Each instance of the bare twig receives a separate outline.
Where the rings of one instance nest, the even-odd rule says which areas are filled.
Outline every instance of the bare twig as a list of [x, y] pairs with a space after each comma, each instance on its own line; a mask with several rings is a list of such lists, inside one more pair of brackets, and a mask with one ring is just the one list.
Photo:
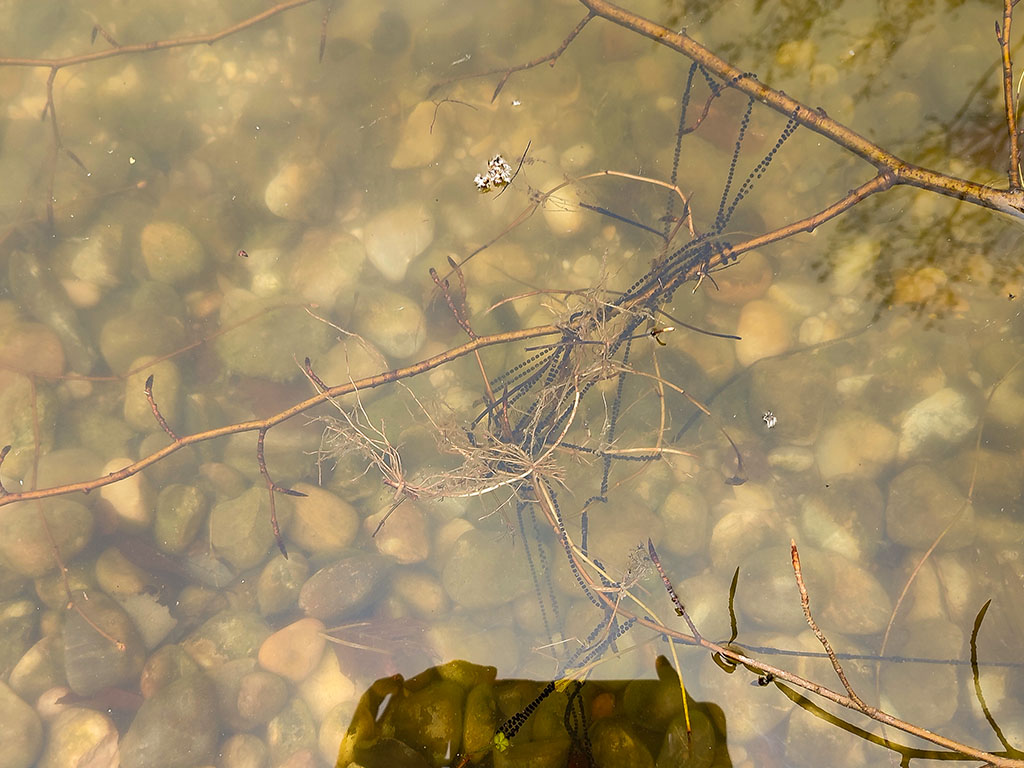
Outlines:
[[173, 441], [178, 442], [178, 438], [161, 413], [155, 400], [152, 391], [155, 376], [151, 374], [146, 380], [144, 390], [146, 398], [157, 422]]
[[1013, 8], [1018, 0], [1003, 0], [1003, 23], [1001, 29], [998, 21], [995, 26], [997, 40], [1000, 45], [1003, 92], [1006, 122], [1009, 140], [1009, 154], [1010, 166], [1008, 170], [1009, 189], [1014, 192], [1022, 189], [1021, 176], [1022, 172], [1016, 102], [1013, 92], [1013, 77], [1010, 47], [1010, 36]]

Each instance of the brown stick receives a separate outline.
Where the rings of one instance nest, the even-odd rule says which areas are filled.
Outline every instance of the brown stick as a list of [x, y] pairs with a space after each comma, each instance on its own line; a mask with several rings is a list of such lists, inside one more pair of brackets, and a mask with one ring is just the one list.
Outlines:
[[801, 599], [801, 604], [806, 621], [823, 647], [834, 669], [851, 699], [863, 710], [867, 710], [868, 706], [860, 698], [853, 689], [847, 678], [841, 665], [827, 638], [817, 625], [810, 611], [808, 593], [803, 579], [802, 570], [798, 549], [795, 540], [791, 539], [791, 557], [793, 569]]
[[409, 366], [333, 387], [317, 394], [279, 413], [264, 419], [237, 423], [181, 437], [175, 442], [117, 471], [95, 479], [51, 488], [9, 493], [0, 497], [0, 507], [14, 502], [52, 497], [79, 492], [87, 492], [123, 480], [156, 463], [186, 446], [229, 435], [269, 429], [328, 400], [359, 390], [371, 389], [426, 372], [485, 347], [557, 334], [562, 331], [557, 326], [548, 325], [479, 337], [464, 344]]
[[619, 7], [606, 0], [579, 0], [592, 13], [677, 51], [703, 66], [725, 82], [727, 86], [743, 92], [858, 156], [893, 177], [891, 184], [912, 186], [1020, 217], [1024, 216], [1024, 192], [1019, 187], [1001, 190], [913, 165], [892, 154], [845, 126], [828, 117], [823, 110], [813, 109], [766, 85], [723, 60], [682, 32], [676, 32]]
[[155, 376], [151, 374], [146, 380], [144, 389], [145, 395], [156, 420], [161, 427], [170, 437], [173, 441], [177, 442], [178, 438], [161, 413], [155, 400], [152, 391]]
[[996, 22], [996, 36], [1000, 47], [1005, 115], [1009, 139], [1010, 166], [1008, 170], [1009, 190], [1021, 190], [1021, 164], [1020, 147], [1015, 100], [1013, 94], [1013, 84], [1012, 63], [1010, 51], [1010, 32], [1012, 20], [1012, 12], [1017, 0], [1004, 0], [1003, 23], [1002, 28]]

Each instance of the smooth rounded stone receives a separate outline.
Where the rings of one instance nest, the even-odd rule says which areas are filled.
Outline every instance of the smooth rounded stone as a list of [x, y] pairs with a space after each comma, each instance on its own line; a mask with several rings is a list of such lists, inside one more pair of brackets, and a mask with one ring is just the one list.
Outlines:
[[360, 693], [354, 681], [342, 673], [336, 652], [329, 646], [322, 655], [320, 661], [310, 675], [298, 685], [298, 689], [301, 696], [308, 706], [315, 721], [321, 724], [331, 710], [348, 702], [354, 708]]
[[67, 593], [69, 587], [73, 594], [80, 592], [86, 593], [96, 588], [93, 563], [79, 561], [67, 566], [66, 574], [56, 570], [34, 580], [33, 586], [40, 603], [51, 610], [63, 612], [67, 608], [68, 597]]
[[[98, 592], [92, 592], [87, 600], [78, 595], [76, 603], [88, 620], [76, 610], [68, 611], [63, 630], [63, 659], [68, 684], [75, 693], [81, 696], [91, 696], [107, 687], [134, 685], [143, 667], [146, 655], [143, 641], [130, 617], [110, 598]], [[123, 651], [111, 640], [123, 643]], [[96, 627], [100, 628], [106, 636], [97, 631]]]
[[337, 231], [333, 228], [309, 229], [290, 256], [291, 263], [287, 284], [289, 289], [305, 301], [328, 309], [334, 306], [350, 306], [359, 284], [359, 279], [366, 256], [365, 249], [362, 242], [352, 234]]
[[718, 513], [723, 507], [725, 511], [712, 528], [709, 545], [709, 552], [712, 563], [716, 569], [730, 571], [744, 562], [745, 558], [771, 541], [778, 540], [776, 528], [769, 516], [772, 506], [766, 507], [756, 503], [748, 505], [735, 502], [720, 505]]
[[93, 479], [99, 476], [104, 462], [92, 451], [85, 448], [67, 448], [52, 451], [39, 457], [37, 473], [37, 487], [45, 488]]
[[252, 734], [240, 733], [230, 737], [222, 743], [218, 751], [218, 768], [268, 768], [269, 753], [266, 746], [261, 739]]
[[93, 515], [85, 506], [69, 499], [56, 498], [41, 502], [39, 506], [13, 505], [0, 508], [0, 557], [10, 570], [21, 575], [35, 578], [57, 569], [58, 564], [53, 552], [54, 546], [58, 548], [64, 561], [69, 562], [87, 545], [91, 538], [93, 529]]
[[665, 551], [682, 556], [689, 556], [705, 549], [707, 540], [708, 519], [708, 504], [698, 489], [693, 485], [681, 485], [671, 491], [661, 505], [660, 516], [669, 535], [662, 537], [659, 543]]
[[773, 267], [767, 258], [758, 251], [753, 251], [745, 254], [727, 268], [715, 273], [715, 285], [705, 293], [712, 301], [735, 305], [740, 305], [761, 297], [767, 292], [772, 283]]
[[[215, 505], [209, 515], [210, 542], [215, 552], [238, 570], [246, 570], [261, 563], [272, 549], [277, 549], [271, 523], [269, 496], [266, 488], [253, 487], [240, 496]], [[278, 522], [283, 530], [287, 529], [292, 513], [292, 500], [281, 494], [275, 494], [275, 505]]]
[[737, 361], [746, 368], [761, 359], [776, 356], [788, 350], [792, 344], [792, 323], [782, 310], [773, 303], [765, 300], [758, 299], [743, 305], [736, 328], [736, 335], [741, 336], [734, 346]]
[[[941, 728], [952, 719], [958, 710], [959, 692], [959, 676], [949, 674], [942, 665], [908, 662], [888, 666], [881, 678], [882, 693], [881, 708], [909, 722], [926, 723], [933, 729]], [[915, 622], [895, 628], [888, 652], [894, 655], [943, 659], [963, 659], [965, 637], [961, 629], [943, 617]]]
[[231, 329], [216, 339], [217, 353], [228, 370], [249, 376], [277, 381], [288, 381], [301, 374], [295, 360], [308, 355], [313, 359], [329, 346], [331, 336], [330, 327], [312, 317], [299, 306], [282, 306], [282, 297], [260, 298], [242, 288], [226, 291], [221, 305], [220, 318], [221, 327]]
[[185, 327], [180, 318], [174, 315], [166, 315], [140, 309], [134, 309], [113, 317], [105, 322], [100, 333], [100, 349], [104, 359], [115, 374], [122, 375], [129, 371], [133, 361], [144, 355], [161, 356], [169, 354], [185, 345]]
[[802, 500], [799, 520], [802, 533], [801, 541], [823, 549], [833, 551], [857, 562], [867, 562], [872, 559], [881, 542], [884, 514], [884, 500], [876, 483], [872, 479], [853, 477], [838, 477]]
[[390, 570], [390, 564], [382, 556], [356, 552], [318, 571], [304, 583], [299, 596], [299, 606], [308, 616], [323, 620], [340, 620], [357, 613], [375, 597], [378, 586]]
[[171, 614], [170, 608], [162, 603], [156, 592], [148, 591], [135, 594], [116, 596], [117, 601], [129, 616], [138, 628], [144, 644], [147, 649], [151, 650], [157, 647], [177, 625], [177, 620]]
[[[314, 363], [314, 371], [329, 387], [352, 382], [384, 372], [389, 368], [388, 360], [364, 338], [342, 338]], [[346, 407], [353, 407], [357, 402], [368, 403], [377, 397], [381, 390], [377, 389], [363, 390], [335, 398], [335, 401]]]
[[974, 508], [970, 501], [961, 495], [951, 481], [930, 466], [919, 464], [906, 469], [890, 482], [885, 514], [887, 536], [891, 541], [911, 548], [922, 549], [930, 547], [940, 533], [951, 523], [953, 527], [946, 533], [939, 545], [939, 550], [950, 550], [970, 545], [974, 539]]
[[14, 249], [8, 256], [8, 289], [18, 299], [20, 307], [36, 320], [50, 328], [60, 339], [65, 356], [73, 369], [80, 374], [89, 374], [96, 363], [97, 356], [88, 334], [70, 303], [67, 294], [49, 269], [35, 255]]
[[266, 735], [272, 765], [281, 765], [294, 754], [301, 751], [317, 749], [317, 736], [316, 727], [308, 707], [301, 698], [296, 697], [291, 699], [277, 715], [267, 724]]
[[306, 498], [298, 498], [293, 502], [294, 511], [287, 535], [288, 540], [312, 555], [337, 554], [345, 550], [352, 542], [358, 532], [359, 518], [352, 505], [324, 488], [308, 483], [299, 483], [292, 486], [294, 490], [306, 494]]
[[0, 681], [0, 760], [0, 768], [28, 768], [34, 764], [42, 746], [43, 727], [39, 715], [12, 690], [4, 683]]
[[30, 600], [15, 600], [0, 604], [0, 678], [6, 678], [25, 653], [30, 649], [37, 630], [38, 610], [36, 604]]
[[188, 768], [210, 762], [214, 757], [220, 730], [216, 696], [213, 685], [204, 674], [198, 673], [182, 678], [162, 689], [142, 705], [120, 743], [121, 768], [149, 768], [156, 765], [165, 768]]
[[590, 728], [590, 739], [596, 764], [606, 768], [654, 768], [654, 761], [649, 751], [634, 728], [623, 720], [614, 717], [598, 719]]
[[[377, 513], [366, 518], [363, 522], [363, 531], [371, 537], [378, 552], [402, 565], [407, 565], [425, 561], [431, 552], [425, 517], [417, 502], [405, 501], [390, 513], [391, 505]], [[377, 530], [386, 515], [387, 521]]]
[[326, 645], [325, 633], [326, 627], [319, 619], [307, 617], [299, 620], [275, 632], [266, 639], [260, 647], [258, 654], [259, 664], [265, 669], [294, 682], [301, 682], [314, 670], [319, 663]]
[[826, 482], [843, 475], [853, 475], [871, 478], [877, 477], [896, 457], [897, 436], [889, 429], [865, 414], [857, 411], [850, 411], [839, 415], [825, 427], [815, 445], [815, 452], [819, 473]]
[[266, 616], [294, 608], [297, 604], [299, 594], [302, 586], [309, 576], [309, 562], [300, 552], [290, 552], [288, 560], [279, 554], [272, 558], [263, 568], [257, 581], [257, 600], [260, 613]]
[[288, 700], [288, 687], [285, 681], [275, 674], [259, 669], [253, 659], [248, 658], [230, 661], [211, 671], [210, 675], [216, 688], [220, 712], [227, 730], [247, 730], [266, 725], [282, 708]]
[[447, 680], [437, 680], [416, 691], [406, 690], [406, 695], [396, 699], [386, 715], [386, 720], [394, 729], [395, 737], [427, 758], [430, 765], [444, 765], [449, 756], [459, 753], [463, 728], [463, 708], [466, 692], [460, 685]]
[[63, 664], [63, 644], [60, 635], [45, 635], [23, 654], [11, 671], [8, 681], [12, 689], [25, 700], [35, 701], [44, 691], [64, 683], [66, 679]]
[[719, 739], [711, 719], [703, 708], [696, 708], [690, 703], [689, 718], [689, 734], [686, 719], [680, 714], [668, 724], [655, 764], [659, 768], [670, 768], [674, 766], [686, 766], [686, 768], [710, 768], [715, 763], [717, 746]]
[[946, 474], [954, 480], [961, 491], [965, 493], [973, 486], [974, 492], [973, 497], [977, 503], [1001, 507], [1006, 500], [1016, 498], [1024, 485], [1024, 465], [1015, 454], [972, 445], [963, 449], [944, 466]]
[[[134, 532], [141, 532], [149, 528], [152, 522], [156, 498], [156, 494], [150, 482], [144, 473], [138, 473], [99, 489], [99, 495], [103, 502], [115, 513], [119, 527]], [[108, 461], [101, 470], [102, 475], [112, 474], [132, 464], [133, 460], [127, 457], [119, 457]]]
[[147, 224], [142, 230], [140, 236], [140, 250], [150, 276], [153, 280], [173, 284], [183, 283], [196, 277], [201, 273], [205, 262], [205, 251], [202, 245], [187, 228], [177, 223], [165, 221], [155, 221]]
[[513, 548], [507, 539], [499, 539], [496, 534], [474, 529], [463, 534], [454, 544], [442, 571], [442, 583], [450, 598], [459, 605], [468, 609], [496, 608], [532, 590], [532, 580], [528, 572], [522, 548]]
[[715, 701], [728, 702], [725, 726], [728, 731], [729, 744], [743, 744], [770, 732], [791, 714], [794, 709], [792, 702], [772, 687], [763, 687], [751, 684], [755, 681], [754, 675], [742, 667], [730, 674], [721, 669], [708, 655], [701, 664], [698, 684], [701, 690], [714, 691]]
[[440, 620], [449, 609], [450, 603], [446, 591], [433, 573], [404, 568], [397, 571], [392, 578], [392, 591], [415, 617], [427, 620]]
[[882, 244], [877, 240], [865, 236], [856, 239], [837, 249], [831, 256], [831, 270], [828, 281], [829, 290], [834, 295], [847, 296], [871, 274], [871, 270], [881, 251]]
[[48, 452], [53, 448], [55, 419], [55, 402], [48, 388], [35, 386], [30, 378], [10, 370], [0, 369], [0, 434], [4, 434], [3, 443], [12, 447], [3, 464], [3, 474], [10, 478], [24, 478], [34, 465], [35, 456]]
[[426, 321], [422, 310], [417, 302], [404, 295], [384, 288], [360, 296], [357, 306], [357, 327], [360, 333], [368, 339], [385, 355], [397, 359], [407, 358], [417, 353], [426, 341]]
[[180, 645], [169, 644], [163, 646], [150, 655], [146, 661], [140, 676], [140, 690], [144, 698], [150, 698], [162, 689], [174, 682], [185, 677], [199, 672], [199, 667]]
[[864, 739], [850, 739], [850, 733], [836, 725], [832, 720], [815, 716], [808, 712], [798, 711], [789, 719], [786, 738], [785, 765], [790, 766], [808, 768], [818, 768], [824, 765], [867, 765], [871, 764], [866, 755]]
[[242, 610], [226, 610], [212, 617], [181, 642], [181, 646], [202, 669], [207, 670], [233, 660], [245, 658], [255, 658], [259, 647], [271, 632], [265, 621], [258, 614]]
[[[777, 631], [795, 633], [806, 627], [791, 561], [789, 547], [781, 543], [774, 546], [768, 546], [744, 558], [740, 566], [740, 572], [734, 604], [743, 627], [743, 621], [749, 621], [758, 627]], [[804, 579], [813, 604], [819, 604], [823, 597], [822, 593], [832, 585], [826, 570], [829, 557], [806, 546], [800, 552]]]
[[394, 169], [409, 169], [426, 167], [436, 160], [443, 150], [446, 142], [446, 122], [443, 118], [439, 119], [437, 105], [431, 101], [422, 101], [413, 108], [402, 128], [398, 143], [389, 166]]
[[369, 261], [388, 282], [398, 283], [404, 280], [409, 264], [430, 245], [434, 237], [434, 219], [428, 210], [418, 203], [404, 203], [376, 214], [365, 225], [363, 239]]
[[105, 288], [115, 287], [121, 284], [125, 274], [124, 258], [122, 258], [124, 225], [104, 223], [90, 228], [88, 237], [79, 241], [67, 241], [67, 245], [74, 249], [70, 257], [70, 273], [77, 279]]
[[164, 552], [171, 554], [181, 554], [191, 544], [206, 518], [209, 505], [206, 495], [196, 486], [175, 483], [162, 487], [157, 499], [153, 535], [156, 546]]
[[769, 466], [775, 469], [795, 474], [807, 472], [813, 468], [815, 464], [814, 452], [809, 448], [792, 445], [785, 445], [774, 448], [768, 452], [767, 459]]
[[811, 445], [820, 432], [826, 410], [830, 408], [834, 390], [833, 375], [824, 361], [810, 355], [803, 355], [796, 359], [780, 359], [766, 360], [754, 368], [751, 377], [749, 404], [750, 419], [757, 429], [765, 429], [764, 414], [770, 411], [776, 418], [776, 423], [768, 434], [772, 438], [788, 443], [803, 446]]
[[60, 339], [56, 333], [48, 327], [40, 323], [14, 321], [0, 326], [0, 365], [26, 375], [35, 375], [45, 377], [58, 377], [64, 372], [65, 362], [65, 355]]
[[904, 415], [901, 421], [897, 454], [900, 461], [935, 455], [966, 437], [978, 422], [978, 408], [965, 394], [946, 386], [915, 404]]
[[318, 733], [318, 742], [321, 759], [328, 765], [338, 764], [339, 756], [339, 745], [341, 745], [353, 722], [358, 700], [354, 699], [333, 707], [323, 718]]
[[819, 624], [828, 628], [826, 632], [837, 632], [847, 635], [867, 635], [883, 632], [892, 614], [892, 602], [882, 584], [870, 573], [855, 562], [835, 553], [821, 553], [820, 557], [827, 560], [828, 582], [817, 585], [807, 585], [815, 604], [822, 607], [815, 610]]
[[117, 728], [111, 718], [96, 710], [74, 707], [61, 711], [49, 725], [45, 748], [37, 768], [119, 768], [119, 736]]
[[[542, 214], [545, 222], [550, 232], [559, 237], [570, 237], [582, 231], [587, 222], [587, 218], [580, 205], [580, 194], [572, 185], [568, 184], [560, 187], [544, 200], [542, 207]], [[541, 188], [546, 194], [561, 184], [564, 180], [556, 177], [548, 180]]]
[[[471, 663], [484, 665], [499, 658], [512, 669], [518, 664], [521, 654], [521, 637], [510, 627], [490, 627], [484, 628], [456, 614], [446, 621], [433, 625], [428, 631], [427, 652], [432, 654], [431, 658], [459, 659]], [[588, 627], [585, 631], [589, 631], [593, 627]]]
[[335, 182], [330, 169], [318, 160], [311, 158], [283, 163], [266, 187], [264, 193], [264, 202], [270, 212], [284, 220], [306, 223], [316, 223], [327, 219], [334, 210]]
[[108, 547], [98, 557], [95, 564], [95, 576], [97, 585], [110, 596], [115, 597], [137, 594], [147, 589], [152, 589], [155, 585], [149, 574], [129, 560], [117, 547]]
[[181, 376], [177, 366], [173, 361], [165, 360], [149, 365], [155, 359], [147, 356], [132, 361], [131, 370], [139, 370], [125, 380], [124, 413], [125, 421], [139, 431], [163, 431], [154, 414], [145, 394], [145, 384], [149, 376], [153, 377], [152, 394], [162, 416], [175, 431], [180, 431], [179, 419], [181, 398]]

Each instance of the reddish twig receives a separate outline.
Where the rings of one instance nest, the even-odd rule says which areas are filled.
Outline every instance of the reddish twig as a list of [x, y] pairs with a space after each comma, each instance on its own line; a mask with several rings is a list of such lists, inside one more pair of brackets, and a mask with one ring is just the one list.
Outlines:
[[155, 376], [151, 374], [146, 380], [144, 389], [146, 398], [148, 402], [156, 420], [161, 427], [170, 437], [175, 443], [179, 439], [162, 415], [154, 398], [152, 391]]
[[809, 598], [803, 578], [798, 549], [795, 540], [791, 540], [791, 555], [792, 565], [801, 600], [801, 605], [806, 621], [823, 647], [834, 669], [851, 699], [863, 712], [871, 708], [863, 702], [853, 689], [847, 678], [843, 669], [827, 638], [817, 625], [809, 609]]
[[1008, 171], [1009, 190], [1021, 190], [1021, 158], [1016, 105], [1013, 93], [1013, 83], [1012, 62], [1010, 48], [1010, 34], [1013, 8], [1018, 0], [1004, 0], [1003, 19], [1002, 28], [997, 21], [995, 27], [997, 40], [1000, 46], [1005, 116], [1010, 145], [1009, 150], [1010, 167]]
[[266, 483], [269, 495], [270, 515], [270, 520], [276, 543], [283, 556], [287, 559], [288, 555], [281, 532], [276, 512], [275, 492], [294, 497], [307, 497], [305, 493], [280, 486], [274, 482], [270, 476], [266, 466], [264, 451], [264, 444], [267, 428], [258, 429], [257, 442], [257, 460], [260, 473]]

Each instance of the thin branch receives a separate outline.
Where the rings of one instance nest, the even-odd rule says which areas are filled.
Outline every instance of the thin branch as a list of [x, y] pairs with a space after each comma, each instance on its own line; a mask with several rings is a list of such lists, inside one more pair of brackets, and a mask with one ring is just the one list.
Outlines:
[[1009, 139], [1009, 154], [1010, 166], [1008, 170], [1009, 190], [1014, 191], [1021, 191], [1021, 159], [1016, 104], [1013, 92], [1013, 77], [1010, 47], [1010, 36], [1013, 8], [1017, 0], [1003, 0], [1003, 23], [1001, 29], [998, 21], [995, 26], [997, 40], [1000, 46], [1005, 117]]
[[156, 420], [161, 427], [175, 443], [179, 439], [162, 415], [154, 398], [152, 391], [155, 376], [151, 374], [145, 382], [144, 393]]

